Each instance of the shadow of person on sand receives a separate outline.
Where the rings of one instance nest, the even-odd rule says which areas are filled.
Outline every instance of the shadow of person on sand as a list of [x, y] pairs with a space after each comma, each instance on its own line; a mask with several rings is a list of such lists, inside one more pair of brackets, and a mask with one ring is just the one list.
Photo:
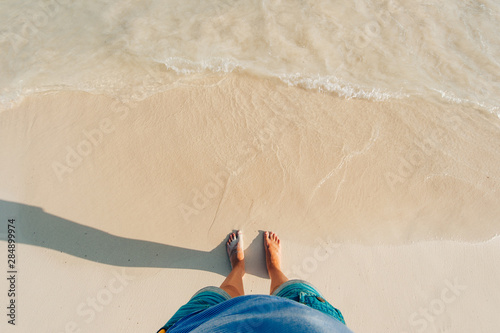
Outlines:
[[[226, 276], [230, 271], [230, 265], [228, 260], [225, 246], [227, 238], [210, 251], [202, 251], [141, 240], [120, 237], [47, 213], [43, 209], [33, 206], [0, 200], [0, 218], [5, 219], [12, 218], [16, 219], [16, 243], [28, 244], [63, 252], [84, 259], [110, 265], [128, 267], [149, 267], [203, 270]], [[254, 273], [262, 277], [267, 277], [267, 273], [258, 268]], [[7, 235], [3, 229], [0, 235], [0, 240], [7, 240]]]

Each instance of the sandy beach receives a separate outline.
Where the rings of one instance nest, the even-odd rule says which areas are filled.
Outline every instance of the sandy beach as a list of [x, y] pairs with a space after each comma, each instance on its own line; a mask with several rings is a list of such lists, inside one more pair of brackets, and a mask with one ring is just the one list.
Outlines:
[[[492, 332], [500, 328], [500, 321], [493, 312], [500, 307], [499, 272], [500, 193], [500, 120], [489, 113], [463, 105], [444, 105], [414, 98], [384, 102], [340, 98], [332, 94], [286, 86], [276, 80], [236, 74], [208, 76], [194, 83], [177, 86], [139, 102], [124, 102], [109, 97], [81, 92], [57, 92], [28, 96], [18, 107], [0, 113], [1, 219], [14, 218], [17, 224], [19, 271], [18, 324], [14, 327], [2, 320], [2, 332], [53, 332], [156, 331], [197, 290], [206, 285], [219, 285], [230, 269], [223, 244], [229, 232], [239, 229], [245, 230], [247, 266], [246, 293], [267, 293], [269, 286], [263, 259], [262, 231], [273, 230], [283, 239], [285, 268], [290, 277], [306, 279], [316, 285], [343, 313], [349, 327], [356, 332]], [[97, 298], [95, 308], [88, 304]]]

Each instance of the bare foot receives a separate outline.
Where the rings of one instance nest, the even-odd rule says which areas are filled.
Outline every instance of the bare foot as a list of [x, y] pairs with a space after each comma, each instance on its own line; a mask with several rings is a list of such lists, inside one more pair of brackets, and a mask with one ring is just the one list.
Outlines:
[[277, 271], [281, 271], [281, 251], [280, 240], [276, 234], [272, 232], [268, 232], [266, 231], [264, 235], [264, 246], [266, 254], [266, 264], [269, 276], [271, 276]]
[[243, 236], [243, 231], [237, 231], [237, 233], [231, 233], [227, 242], [226, 245], [227, 252], [231, 263], [232, 269], [238, 265], [244, 265], [244, 259]]

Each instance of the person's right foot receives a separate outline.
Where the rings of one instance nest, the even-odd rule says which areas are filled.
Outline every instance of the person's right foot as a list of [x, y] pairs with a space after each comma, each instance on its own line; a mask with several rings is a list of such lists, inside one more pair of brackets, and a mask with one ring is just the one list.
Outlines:
[[244, 260], [243, 237], [243, 232], [238, 229], [237, 233], [231, 233], [226, 244], [226, 248], [231, 265], [232, 269], [233, 268], [240, 264], [244, 265]]
[[264, 245], [266, 256], [266, 264], [269, 276], [271, 276], [276, 271], [281, 271], [281, 251], [280, 240], [276, 234], [272, 232], [268, 232], [266, 231], [264, 235]]

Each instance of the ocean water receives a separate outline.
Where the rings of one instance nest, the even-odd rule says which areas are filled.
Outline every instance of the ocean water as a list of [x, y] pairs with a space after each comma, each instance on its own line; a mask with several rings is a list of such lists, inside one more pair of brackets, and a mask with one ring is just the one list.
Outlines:
[[139, 100], [181, 84], [194, 84], [208, 74], [223, 77], [226, 73], [235, 72], [280, 79], [284, 84], [329, 92], [345, 97], [377, 100], [402, 99], [414, 96], [450, 103], [466, 104], [500, 115], [500, 35], [497, 30], [500, 19], [500, 3], [495, 1], [412, 0], [390, 1], [357, 0], [353, 1], [240, 1], [210, 0], [201, 2], [148, 0], [138, 1], [7, 0], [0, 2], [0, 109], [7, 109], [19, 103], [26, 96], [37, 92], [67, 90], [77, 90], [110, 95], [126, 100]]

